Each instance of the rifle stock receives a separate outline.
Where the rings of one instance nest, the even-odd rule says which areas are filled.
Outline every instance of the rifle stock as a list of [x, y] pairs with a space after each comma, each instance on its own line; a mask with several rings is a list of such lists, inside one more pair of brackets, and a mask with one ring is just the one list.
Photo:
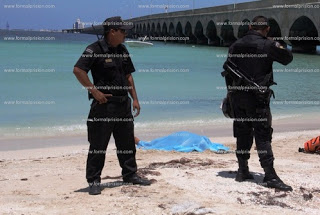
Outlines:
[[226, 76], [226, 74], [227, 73], [232, 74], [238, 78], [240, 80], [238, 81], [243, 81], [246, 85], [251, 86], [257, 87], [256, 88], [260, 91], [258, 92], [264, 93], [268, 90], [266, 89], [255, 82], [251, 80], [247, 76], [245, 72], [235, 64], [232, 60], [228, 58], [226, 63], [224, 65], [224, 69], [226, 70], [226, 73], [224, 71], [222, 74], [224, 76]]

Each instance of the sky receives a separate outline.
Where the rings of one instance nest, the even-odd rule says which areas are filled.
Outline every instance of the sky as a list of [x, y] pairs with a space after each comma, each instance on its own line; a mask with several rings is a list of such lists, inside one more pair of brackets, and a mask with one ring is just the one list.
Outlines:
[[[189, 10], [193, 9], [213, 6], [246, 2], [250, 2], [255, 0], [90, 0], [81, 1], [79, 0], [0, 0], [0, 29], [5, 29], [8, 21], [11, 29], [35, 29], [33, 30], [47, 29], [56, 30], [73, 28], [71, 27], [78, 17], [83, 23], [102, 23], [107, 17], [116, 16], [120, 16], [124, 19], [165, 12], [165, 10], [162, 5], [166, 5], [168, 4], [176, 8], [169, 8], [167, 12], [171, 12], [179, 10]], [[43, 8], [22, 8], [30, 5]], [[145, 7], [153, 5], [153, 9], [140, 7]]]

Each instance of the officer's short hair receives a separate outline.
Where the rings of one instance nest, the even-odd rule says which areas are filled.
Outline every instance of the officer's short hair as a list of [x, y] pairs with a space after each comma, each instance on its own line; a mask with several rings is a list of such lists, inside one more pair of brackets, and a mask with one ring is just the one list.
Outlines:
[[267, 18], [263, 16], [258, 16], [254, 18], [251, 23], [251, 26], [253, 30], [263, 30], [269, 27], [269, 22], [268, 18]]

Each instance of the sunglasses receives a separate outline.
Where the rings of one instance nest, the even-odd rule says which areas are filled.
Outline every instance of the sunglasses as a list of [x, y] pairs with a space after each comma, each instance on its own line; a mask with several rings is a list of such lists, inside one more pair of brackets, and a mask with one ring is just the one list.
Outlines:
[[116, 31], [120, 30], [121, 32], [122, 33], [126, 33], [126, 30], [124, 29], [115, 29]]

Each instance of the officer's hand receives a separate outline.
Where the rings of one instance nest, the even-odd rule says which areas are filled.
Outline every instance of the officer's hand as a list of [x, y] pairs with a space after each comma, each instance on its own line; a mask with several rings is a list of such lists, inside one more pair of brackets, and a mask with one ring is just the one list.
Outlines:
[[136, 112], [134, 116], [135, 117], [137, 117], [140, 113], [140, 106], [138, 100], [133, 100], [133, 111]]
[[92, 94], [93, 96], [99, 103], [100, 104], [106, 103], [108, 101], [107, 97], [108, 98], [112, 96], [112, 94], [105, 94], [98, 90], [94, 91]]

